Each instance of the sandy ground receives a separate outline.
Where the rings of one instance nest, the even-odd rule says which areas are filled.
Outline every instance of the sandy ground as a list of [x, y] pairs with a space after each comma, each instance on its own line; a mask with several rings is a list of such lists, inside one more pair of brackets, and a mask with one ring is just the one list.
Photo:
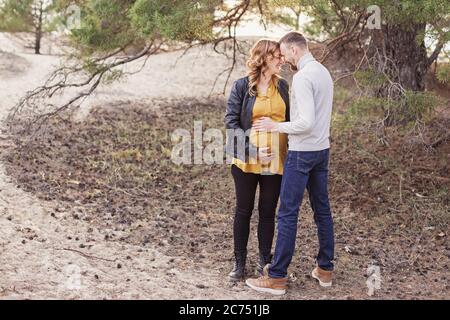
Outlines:
[[[104, 234], [109, 230], [98, 230], [82, 219], [73, 219], [71, 213], [63, 209], [55, 210], [58, 204], [39, 200], [22, 190], [5, 174], [4, 166], [0, 164], [0, 299], [145, 299], [175, 299], [182, 298], [193, 299], [206, 298], [210, 299], [233, 298], [251, 299], [259, 297], [243, 287], [226, 287], [214, 268], [207, 270], [193, 270], [185, 260], [165, 256], [153, 248], [108, 241], [104, 241]], [[144, 102], [163, 97], [207, 97], [211, 92], [215, 75], [227, 66], [227, 59], [205, 50], [193, 50], [177, 62], [180, 52], [161, 55], [150, 58], [141, 72], [109, 87], [101, 87], [92, 98], [86, 101], [81, 110], [85, 114], [93, 106], [105, 103], [118, 105], [135, 101]], [[0, 120], [4, 119], [10, 109], [26, 91], [40, 85], [45, 78], [60, 62], [59, 56], [45, 55], [37, 56], [27, 52], [9, 36], [0, 33], [0, 47], [3, 51], [0, 55]], [[214, 94], [220, 94], [224, 84], [223, 80], [218, 82]], [[4, 133], [0, 138], [0, 145], [6, 146], [9, 138]], [[74, 239], [86, 245], [82, 248], [74, 245]], [[128, 67], [139, 68], [140, 62]], [[242, 68], [232, 76], [237, 77]]]

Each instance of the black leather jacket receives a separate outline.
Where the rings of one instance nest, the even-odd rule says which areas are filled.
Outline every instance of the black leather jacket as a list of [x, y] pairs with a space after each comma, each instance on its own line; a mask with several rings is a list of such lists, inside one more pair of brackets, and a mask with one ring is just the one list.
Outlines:
[[[252, 124], [253, 108], [257, 97], [249, 95], [249, 80], [247, 76], [234, 82], [227, 104], [225, 119], [225, 123], [227, 131], [226, 153], [247, 163], [249, 156], [256, 158], [257, 152], [257, 147], [251, 144], [249, 140], [249, 135]], [[286, 121], [289, 121], [290, 110], [289, 97], [289, 85], [286, 80], [281, 79], [278, 83], [278, 90], [286, 106], [286, 113], [285, 117]], [[241, 144], [245, 144], [245, 154], [244, 152], [244, 148], [237, 148]]]

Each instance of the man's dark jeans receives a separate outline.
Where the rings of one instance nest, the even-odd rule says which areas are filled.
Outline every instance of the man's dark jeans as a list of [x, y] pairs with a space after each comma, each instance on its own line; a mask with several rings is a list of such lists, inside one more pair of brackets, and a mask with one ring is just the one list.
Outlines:
[[302, 202], [305, 189], [309, 192], [310, 201], [314, 214], [314, 219], [318, 229], [318, 236], [320, 248], [317, 258], [317, 262], [319, 267], [325, 270], [333, 271], [334, 247], [334, 239], [333, 220], [328, 197], [328, 175], [329, 149], [319, 151], [289, 151], [288, 156], [285, 163], [281, 189], [280, 202], [280, 206], [278, 214], [278, 232], [275, 251], [274, 258], [269, 270], [270, 277], [275, 278], [282, 278], [287, 276], [287, 270], [294, 254], [299, 210]]

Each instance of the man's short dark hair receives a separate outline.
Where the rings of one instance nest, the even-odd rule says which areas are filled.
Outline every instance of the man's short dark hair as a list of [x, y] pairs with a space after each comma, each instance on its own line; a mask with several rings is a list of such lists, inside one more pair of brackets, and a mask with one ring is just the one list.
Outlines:
[[286, 45], [296, 45], [302, 48], [307, 48], [308, 46], [306, 38], [300, 33], [295, 31], [292, 31], [283, 36], [279, 41], [280, 45], [284, 43]]

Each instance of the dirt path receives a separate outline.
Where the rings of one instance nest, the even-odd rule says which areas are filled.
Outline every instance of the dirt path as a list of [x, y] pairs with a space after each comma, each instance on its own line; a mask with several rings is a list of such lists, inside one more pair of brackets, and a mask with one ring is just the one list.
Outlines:
[[63, 211], [54, 213], [51, 204], [42, 203], [18, 188], [8, 178], [0, 167], [0, 227], [2, 231], [0, 238], [1, 263], [0, 298], [7, 299], [81, 299], [164, 299], [185, 298], [189, 299], [206, 298], [253, 298], [248, 291], [234, 291], [218, 287], [218, 275], [212, 270], [189, 270], [189, 267], [180, 269], [177, 265], [184, 262], [180, 259], [174, 259], [163, 255], [154, 249], [103, 240], [105, 230], [98, 230], [82, 220], [77, 220]]
[[[151, 247], [144, 247], [127, 244], [117, 241], [105, 241], [105, 235], [109, 230], [99, 230], [82, 219], [74, 218], [74, 214], [52, 202], [44, 202], [23, 191], [5, 174], [4, 165], [0, 163], [0, 269], [0, 299], [37, 299], [41, 298], [86, 299], [151, 299], [244, 298], [258, 298], [242, 287], [225, 288], [216, 270], [192, 269], [186, 259], [167, 257]], [[197, 51], [176, 65], [168, 64], [178, 54], [171, 54], [150, 59], [145, 69], [139, 74], [109, 88], [101, 88], [85, 105], [85, 111], [95, 104], [137, 100], [141, 101], [164, 96], [201, 96], [209, 94], [212, 80], [197, 76], [222, 68], [225, 62], [219, 57], [212, 57], [207, 65], [203, 64], [205, 52]], [[0, 88], [0, 119], [2, 123], [9, 109], [26, 91], [40, 84], [51, 69], [58, 65], [58, 58], [53, 56], [39, 56], [16, 53], [1, 53], [0, 57], [2, 65], [0, 77], [2, 84]], [[3, 134], [0, 138], [0, 146], [5, 146], [9, 141]], [[223, 84], [219, 83], [217, 93]], [[9, 40], [1, 37], [2, 42]]]

